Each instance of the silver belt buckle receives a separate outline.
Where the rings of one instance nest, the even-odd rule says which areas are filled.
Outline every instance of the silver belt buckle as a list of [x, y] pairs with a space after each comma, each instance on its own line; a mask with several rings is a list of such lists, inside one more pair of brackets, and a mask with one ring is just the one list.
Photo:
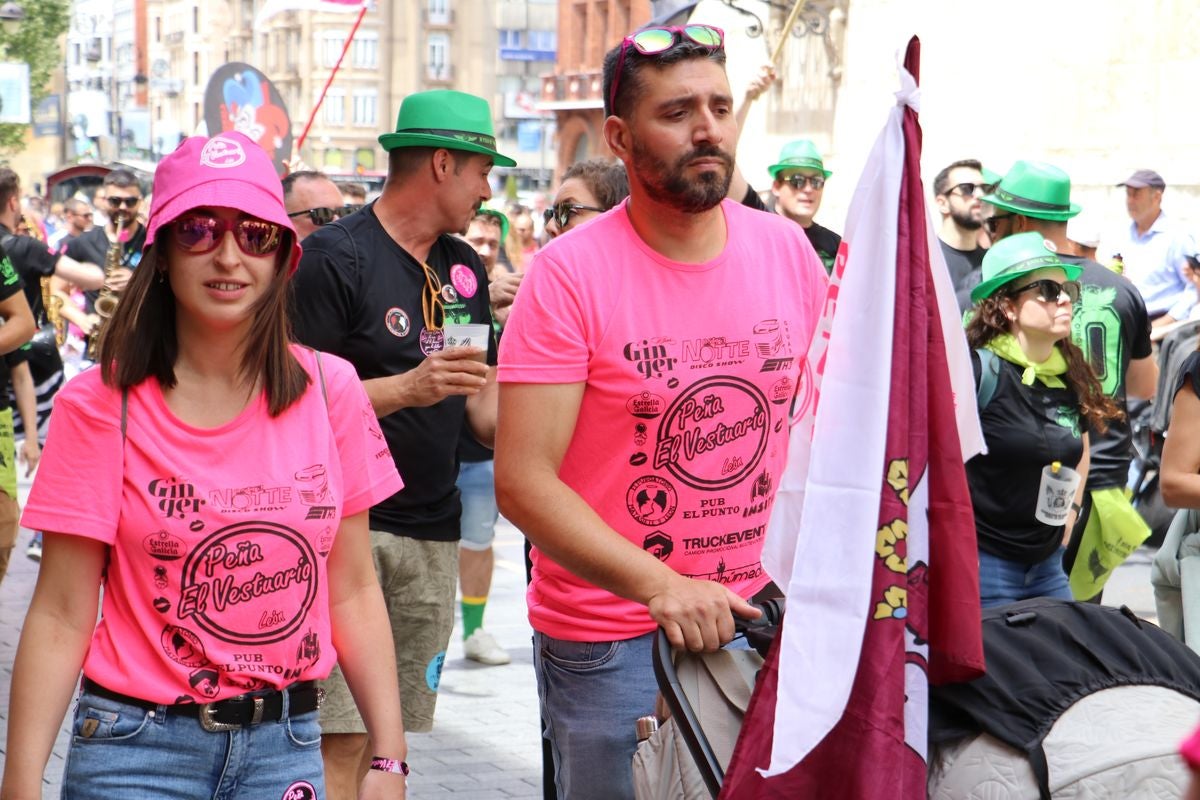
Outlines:
[[[237, 724], [222, 723], [215, 720], [215, 712], [214, 703], [207, 703], [199, 706], [199, 720], [203, 729], [210, 732], [223, 732], [237, 730], [243, 726]], [[255, 713], [257, 718], [261, 719], [261, 708], [259, 703], [256, 703]]]

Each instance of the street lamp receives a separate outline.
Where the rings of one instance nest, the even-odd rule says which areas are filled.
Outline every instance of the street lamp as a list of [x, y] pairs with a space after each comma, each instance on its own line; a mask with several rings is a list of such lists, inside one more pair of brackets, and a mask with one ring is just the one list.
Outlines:
[[16, 33], [26, 16], [24, 8], [18, 3], [11, 0], [0, 5], [0, 25], [7, 34], [11, 35]]

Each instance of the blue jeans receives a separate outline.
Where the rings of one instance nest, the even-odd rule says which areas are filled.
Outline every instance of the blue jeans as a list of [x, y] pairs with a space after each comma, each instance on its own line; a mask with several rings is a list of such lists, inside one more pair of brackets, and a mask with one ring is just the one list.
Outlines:
[[460, 546], [469, 550], [484, 551], [492, 546], [498, 514], [494, 485], [494, 461], [461, 462], [457, 483], [461, 496], [462, 505]]
[[62, 800], [77, 798], [121, 798], [125, 800], [193, 800], [200, 797], [221, 800], [317, 800], [325, 796], [317, 710], [290, 718], [285, 711], [282, 719], [226, 732], [206, 732], [196, 718], [167, 713], [164, 706], [151, 710], [83, 692], [77, 704], [63, 780]]
[[553, 754], [558, 797], [573, 800], [633, 800], [632, 760], [637, 744], [635, 723], [638, 717], [654, 714], [657, 687], [651, 659], [652, 633], [628, 640], [609, 642], [575, 642], [560, 640], [534, 632], [534, 656], [542, 714]]
[[1069, 600], [1073, 599], [1062, 563], [1064, 548], [1060, 546], [1051, 556], [1033, 565], [1028, 565], [1000, 558], [979, 550], [981, 605], [985, 608], [1037, 597], [1049, 597]]

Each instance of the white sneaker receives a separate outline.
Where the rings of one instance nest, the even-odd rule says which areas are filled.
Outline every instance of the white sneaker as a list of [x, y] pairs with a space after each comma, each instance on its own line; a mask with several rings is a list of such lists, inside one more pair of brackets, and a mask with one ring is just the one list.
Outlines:
[[511, 659], [508, 653], [500, 647], [492, 635], [480, 628], [475, 631], [464, 642], [464, 650], [466, 658], [487, 665], [502, 665], [510, 663]]
[[35, 533], [31, 538], [30, 542], [26, 549], [26, 556], [30, 559], [36, 562], [40, 562], [42, 555], [42, 541], [40, 533]]

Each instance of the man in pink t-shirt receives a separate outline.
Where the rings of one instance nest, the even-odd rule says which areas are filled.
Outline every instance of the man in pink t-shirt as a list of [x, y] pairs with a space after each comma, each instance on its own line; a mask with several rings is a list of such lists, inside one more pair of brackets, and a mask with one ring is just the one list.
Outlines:
[[733, 615], [756, 616], [747, 600], [770, 583], [760, 564], [761, 540], [787, 453], [789, 404], [807, 371], [805, 357], [825, 294], [825, 271], [800, 229], [781, 218], [725, 201], [732, 176], [736, 126], [719, 30], [693, 26], [684, 31], [665, 27], [635, 34], [605, 57], [606, 143], [628, 168], [630, 200], [553, 241], [537, 254], [514, 306], [500, 351], [500, 410], [496, 452], [496, 490], [502, 511], [533, 541], [533, 573], [528, 595], [542, 712], [553, 752], [558, 795], [574, 799], [631, 797], [635, 718], [653, 712], [656, 687], [649, 655], [652, 631], [661, 624], [675, 648], [714, 650], [733, 636]]

